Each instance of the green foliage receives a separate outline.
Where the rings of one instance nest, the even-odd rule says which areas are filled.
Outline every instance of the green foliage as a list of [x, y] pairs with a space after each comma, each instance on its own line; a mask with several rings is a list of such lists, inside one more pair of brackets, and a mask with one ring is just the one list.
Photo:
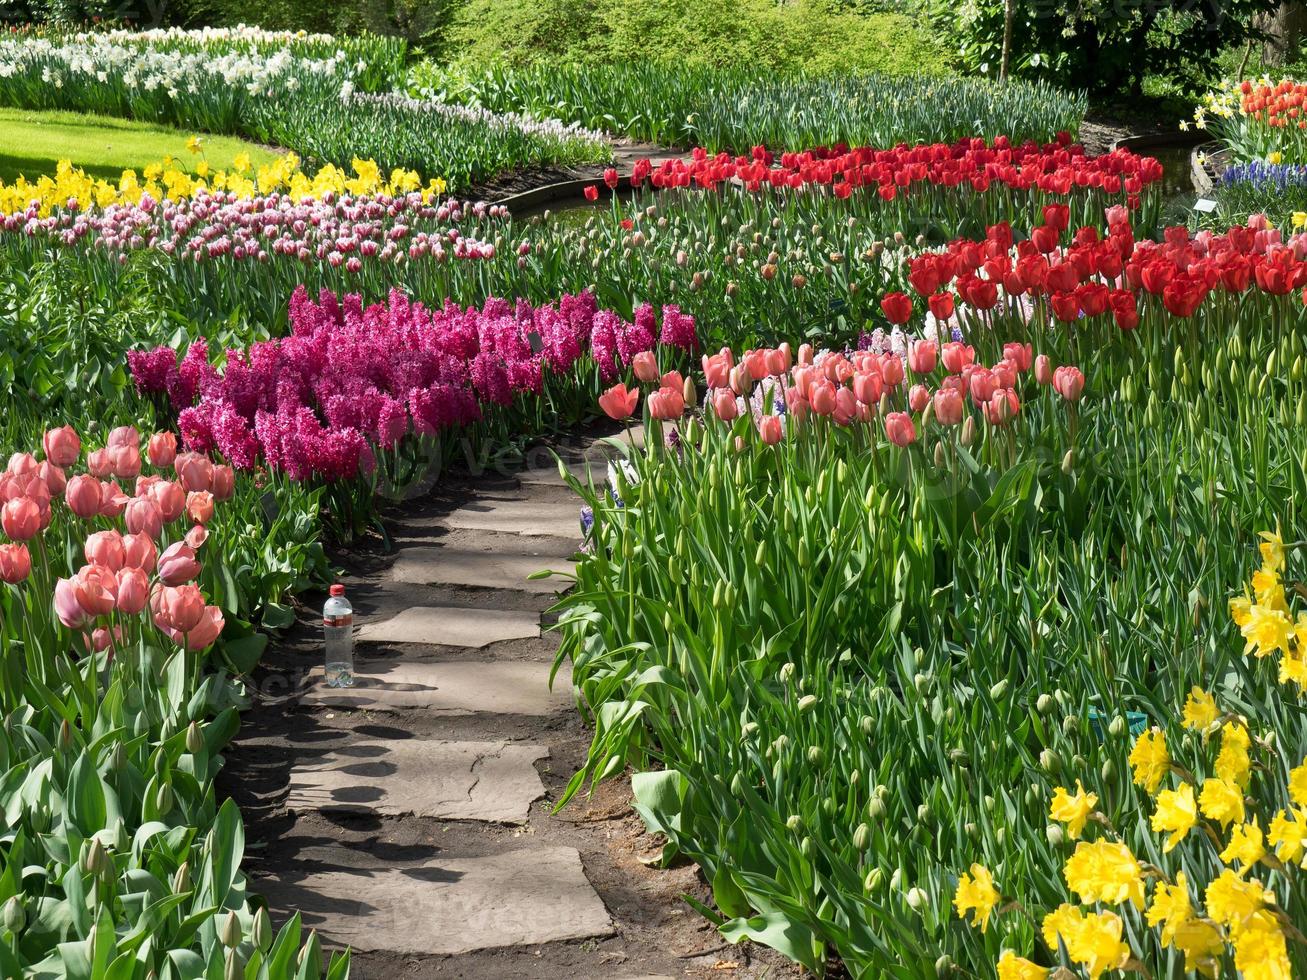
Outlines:
[[502, 63], [521, 65], [575, 61], [585, 64], [657, 61], [671, 71], [701, 66], [734, 67], [748, 65], [771, 71], [882, 71], [890, 73], [941, 72], [948, 67], [949, 53], [908, 17], [892, 14], [836, 13], [808, 0], [780, 5], [768, 0], [655, 0], [637, 5], [616, 0], [470, 0], [457, 14], [450, 32], [449, 56], [460, 68], [479, 69]]

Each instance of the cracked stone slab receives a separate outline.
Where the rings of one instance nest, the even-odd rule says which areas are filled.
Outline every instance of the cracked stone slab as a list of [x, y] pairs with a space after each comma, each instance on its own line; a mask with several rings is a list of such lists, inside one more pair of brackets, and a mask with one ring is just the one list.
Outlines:
[[471, 858], [437, 858], [413, 867], [375, 869], [329, 869], [260, 883], [261, 889], [278, 910], [299, 909], [305, 923], [330, 943], [363, 951], [386, 951], [403, 955], [458, 955], [488, 949], [609, 936], [615, 931], [605, 906], [586, 878], [578, 850], [568, 847], [544, 847]]
[[321, 666], [310, 671], [300, 700], [304, 705], [328, 708], [382, 710], [421, 709], [444, 715], [468, 715], [476, 712], [544, 716], [567, 710], [572, 706], [570, 676], [562, 670], [551, 691], [549, 685], [550, 663], [532, 661], [494, 661], [416, 662], [390, 658], [357, 662], [354, 687], [334, 688], [324, 685]]
[[413, 815], [443, 819], [522, 824], [527, 820], [531, 803], [546, 793], [534, 763], [549, 756], [546, 746], [506, 741], [489, 742], [401, 739], [354, 741], [320, 755], [303, 757], [291, 774], [286, 806], [292, 811], [354, 812], [393, 816]]
[[447, 515], [442, 522], [448, 527], [458, 529], [490, 531], [528, 536], [551, 536], [580, 540], [580, 506], [574, 501], [542, 501], [526, 499], [494, 499], [486, 498], [469, 503]]
[[453, 585], [518, 590], [541, 594], [552, 594], [567, 588], [569, 581], [561, 578], [528, 579], [530, 575], [545, 569], [572, 570], [569, 561], [540, 556], [465, 549], [447, 546], [425, 547], [417, 546], [402, 549], [390, 573], [396, 582], [421, 585]]
[[388, 619], [364, 624], [355, 634], [356, 641], [364, 643], [411, 643], [478, 648], [506, 640], [534, 638], [540, 636], [539, 617], [536, 612], [453, 606], [419, 606], [406, 609]]

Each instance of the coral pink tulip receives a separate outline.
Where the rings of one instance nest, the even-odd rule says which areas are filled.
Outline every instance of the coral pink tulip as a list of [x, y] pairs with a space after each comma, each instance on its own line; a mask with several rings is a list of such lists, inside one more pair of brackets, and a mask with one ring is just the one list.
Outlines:
[[655, 418], [666, 421], [677, 420], [683, 415], [685, 408], [684, 395], [680, 387], [663, 387], [649, 395], [647, 399], [650, 415]]
[[164, 523], [170, 523], [180, 517], [186, 507], [186, 493], [178, 482], [161, 480], [150, 485], [147, 492], [148, 497], [157, 507], [161, 518]]
[[88, 622], [88, 618], [77, 598], [76, 592], [73, 580], [60, 578], [56, 583], [53, 595], [53, 607], [57, 617], [64, 626], [70, 629], [80, 629]]
[[1037, 382], [1044, 385], [1051, 384], [1053, 379], [1053, 371], [1050, 359], [1047, 355], [1041, 354], [1034, 359], [1034, 372]]
[[194, 523], [201, 524], [206, 524], [212, 519], [215, 508], [213, 494], [207, 491], [198, 491], [188, 494], [186, 502], [186, 512]]
[[101, 493], [99, 481], [89, 475], [76, 475], [68, 482], [65, 491], [65, 499], [71, 511], [79, 518], [88, 519], [97, 515], [100, 509]]
[[998, 388], [1011, 388], [1015, 386], [1017, 375], [1017, 368], [1011, 361], [1004, 359], [993, 366], [990, 370]]
[[149, 598], [150, 591], [148, 575], [142, 568], [128, 567], [118, 572], [118, 588], [116, 602], [118, 611], [127, 615], [139, 614], [145, 607]]
[[105, 445], [110, 448], [118, 448], [130, 446], [139, 449], [140, 434], [134, 425], [117, 426], [110, 432]]
[[907, 354], [908, 367], [916, 374], [927, 374], [935, 370], [938, 360], [938, 348], [936, 343], [930, 341], [918, 340], [909, 343]]
[[115, 446], [109, 450], [113, 465], [113, 474], [120, 479], [133, 479], [138, 476], [141, 470], [141, 457], [139, 449], [136, 445]]
[[974, 362], [975, 353], [974, 348], [960, 342], [951, 342], [944, 344], [941, 353], [941, 358], [945, 368], [949, 373], [956, 374], [961, 373], [966, 366]]
[[12, 543], [8, 544], [0, 544], [0, 580], [9, 584], [17, 584], [23, 581], [29, 576], [31, 569], [31, 562], [30, 553], [27, 546], [21, 543]]
[[42, 439], [43, 450], [47, 461], [60, 468], [66, 468], [76, 462], [80, 455], [81, 443], [76, 431], [69, 425], [46, 431]]
[[205, 649], [217, 640], [222, 631], [224, 624], [224, 617], [219, 607], [211, 605], [205, 607], [200, 622], [185, 634], [184, 645], [189, 650], [196, 651]]
[[113, 635], [108, 628], [103, 627], [99, 627], [91, 632], [91, 646], [94, 651], [98, 652], [102, 652], [111, 647], [113, 643]]
[[739, 416], [739, 407], [736, 394], [729, 388], [715, 388], [711, 394], [711, 401], [715, 415], [724, 421], [731, 421]]
[[972, 401], [979, 407], [989, 401], [998, 386], [993, 374], [990, 370], [982, 367], [971, 372], [969, 380], [969, 390]]
[[234, 493], [234, 471], [232, 466], [227, 464], [214, 465], [211, 491], [218, 502], [230, 499]]
[[758, 427], [762, 441], [768, 445], [775, 445], [781, 441], [784, 433], [782, 419], [775, 415], [766, 415], [759, 420]]
[[203, 544], [207, 540], [208, 532], [204, 525], [196, 524], [184, 535], [184, 541], [188, 546], [197, 551]]
[[703, 355], [702, 362], [706, 386], [710, 388], [724, 387], [730, 383], [730, 372], [734, 366], [733, 355], [729, 350], [724, 348], [720, 353], [713, 355]]
[[178, 480], [185, 491], [211, 490], [214, 469], [211, 461], [202, 454], [191, 452], [178, 455], [174, 462], [174, 467]]
[[158, 506], [148, 498], [137, 497], [128, 500], [123, 515], [127, 530], [132, 534], [145, 534], [151, 538], [157, 539], [162, 532], [163, 522]]
[[1020, 409], [1020, 402], [1018, 396], [1011, 388], [995, 390], [989, 402], [985, 403], [984, 410], [987, 421], [994, 425], [1005, 425], [1015, 417]]
[[639, 397], [639, 390], [635, 388], [628, 390], [624, 384], [619, 383], [602, 394], [598, 400], [600, 408], [613, 420], [620, 421], [630, 418], [634, 411]]
[[111, 453], [106, 447], [89, 453], [87, 457], [87, 467], [90, 474], [98, 478], [103, 479], [111, 475], [113, 468], [113, 458]]
[[81, 568], [72, 581], [76, 599], [84, 612], [90, 617], [96, 617], [108, 614], [115, 608], [118, 585], [117, 577], [113, 571], [106, 567], [89, 563]]
[[1081, 371], [1073, 366], [1065, 365], [1057, 368], [1053, 373], [1052, 386], [1064, 399], [1070, 402], [1074, 402], [1080, 399], [1085, 383], [1085, 378]]
[[127, 534], [122, 539], [124, 556], [123, 561], [124, 568], [138, 568], [147, 573], [153, 572], [157, 564], [158, 554], [157, 548], [153, 540], [147, 533]]
[[22, 452], [11, 454], [7, 466], [7, 472], [16, 476], [25, 476], [34, 473], [38, 467], [37, 459], [30, 453]]
[[865, 405], [877, 405], [884, 390], [883, 379], [877, 370], [855, 374], [852, 380], [852, 390], [856, 398]]
[[1028, 343], [1010, 342], [1005, 344], [1003, 350], [1004, 358], [1010, 361], [1018, 371], [1024, 372], [1030, 370], [1032, 363], [1032, 346]]
[[923, 412], [932, 398], [928, 389], [924, 384], [918, 384], [913, 386], [909, 392], [908, 400], [910, 408], [915, 412]]
[[826, 416], [833, 414], [836, 402], [834, 385], [824, 379], [813, 383], [810, 387], [808, 393], [808, 399], [814, 412], [819, 415]]
[[150, 437], [147, 447], [147, 457], [151, 465], [161, 469], [171, 466], [175, 461], [177, 454], [177, 443], [176, 436], [170, 432], [156, 432]]
[[173, 630], [184, 633], [194, 628], [203, 618], [205, 606], [204, 597], [198, 586], [191, 584], [172, 587], [160, 587], [149, 600], [155, 624], [164, 630]]
[[166, 585], [179, 585], [189, 581], [198, 575], [201, 567], [192, 548], [182, 543], [174, 543], [168, 547], [158, 559], [158, 572], [160, 580]]
[[962, 393], [954, 387], [942, 387], [935, 392], [933, 399], [935, 417], [942, 425], [956, 425], [962, 422], [965, 407]]
[[25, 541], [34, 537], [41, 530], [41, 509], [37, 502], [26, 496], [20, 496], [7, 501], [0, 510], [0, 526], [8, 537], [15, 541]]
[[885, 426], [886, 434], [890, 441], [897, 446], [905, 447], [916, 441], [916, 434], [915, 427], [911, 418], [907, 413], [899, 412], [892, 412], [885, 416]]
[[814, 351], [813, 346], [809, 343], [805, 343], [800, 345], [798, 357], [798, 363], [801, 365], [811, 365], [814, 357]]
[[84, 545], [84, 556], [88, 563], [101, 565], [116, 572], [123, 568], [125, 563], [125, 552], [122, 535], [116, 530], [97, 531], [89, 535]]
[[99, 515], [107, 517], [116, 517], [122, 514], [129, 499], [123, 492], [116, 480], [100, 484], [100, 506]]
[[895, 388], [903, 382], [905, 377], [903, 362], [897, 355], [888, 355], [881, 360], [881, 375], [887, 388]]
[[36, 471], [37, 475], [53, 495], [62, 494], [66, 488], [67, 482], [66, 474], [63, 469], [47, 460], [40, 463]]
[[635, 377], [640, 381], [648, 383], [658, 381], [660, 377], [656, 356], [652, 351], [643, 351], [634, 355], [632, 359], [632, 366]]

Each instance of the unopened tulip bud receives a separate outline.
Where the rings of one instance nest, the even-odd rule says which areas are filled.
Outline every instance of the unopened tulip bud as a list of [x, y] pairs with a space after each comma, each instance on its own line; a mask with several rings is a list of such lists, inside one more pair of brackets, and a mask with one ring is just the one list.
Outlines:
[[73, 742], [73, 738], [71, 726], [67, 719], [62, 719], [59, 732], [59, 746], [62, 752], [70, 749]]
[[798, 706], [800, 713], [805, 713], [813, 708], [817, 702], [817, 696], [809, 694], [799, 699]]
[[870, 716], [863, 715], [859, 721], [859, 726], [861, 731], [864, 736], [868, 736], [874, 731], [874, 719]]
[[1078, 730], [1079, 726], [1079, 719], [1073, 716], [1067, 716], [1063, 721], [1062, 727], [1064, 735], [1069, 735]]
[[1056, 823], [1047, 825], [1045, 833], [1049, 846], [1058, 847], [1064, 843], [1065, 835], [1062, 826]]
[[1046, 715], [1054, 709], [1055, 705], [1054, 699], [1049, 694], [1045, 693], [1038, 696], [1036, 703], [1036, 708], [1041, 715]]
[[14, 935], [20, 934], [26, 923], [26, 914], [21, 899], [16, 894], [6, 902], [3, 909], [3, 921], [4, 929]]
[[823, 750], [818, 746], [812, 746], [808, 748], [807, 756], [807, 760], [810, 765], [815, 768], [821, 767], [824, 763], [825, 758]]
[[908, 906], [914, 911], [920, 912], [928, 906], [928, 896], [926, 892], [919, 887], [914, 886], [907, 892], [906, 899]]
[[1061, 466], [1062, 471], [1064, 475], [1069, 475], [1074, 471], [1075, 457], [1075, 453], [1074, 449], [1069, 449], [1064, 456]]
[[322, 971], [320, 948], [320, 944], [317, 938], [316, 929], [310, 935], [308, 942], [302, 947], [297, 956], [297, 960], [301, 973], [306, 973], [310, 976], [315, 977], [320, 976]]
[[1040, 755], [1040, 764], [1045, 771], [1051, 774], [1057, 774], [1061, 768], [1061, 759], [1057, 752], [1051, 748], [1045, 748]]
[[1101, 768], [1101, 776], [1104, 781], [1111, 781], [1115, 775], [1115, 768], [1112, 759], [1106, 759]]
[[159, 786], [155, 800], [156, 809], [159, 816], [164, 816], [172, 809], [173, 803], [173, 796], [171, 788], [168, 783], [164, 783]]
[[946, 953], [937, 959], [935, 965], [935, 969], [937, 977], [943, 978], [951, 976], [954, 972], [955, 968], [952, 959]]
[[1117, 715], [1110, 722], [1108, 728], [1109, 734], [1115, 737], [1120, 737], [1126, 729], [1126, 721], [1124, 717]]
[[937, 469], [943, 469], [946, 463], [946, 459], [942, 443], [936, 442], [934, 452], [934, 464]]
[[871, 832], [870, 828], [866, 823], [862, 823], [856, 829], [853, 835], [852, 842], [856, 850], [860, 851], [864, 851], [870, 846], [871, 840]]
[[786, 826], [789, 831], [798, 833], [802, 826], [802, 821], [799, 815], [792, 815], [786, 819]]
[[105, 870], [105, 866], [109, 858], [99, 838], [95, 837], [91, 841], [90, 845], [83, 857], [82, 867], [85, 872], [89, 874], [98, 876]]
[[235, 948], [230, 948], [226, 957], [224, 971], [224, 980], [243, 980], [245, 973], [245, 966]]
[[692, 408], [697, 405], [697, 392], [692, 378], [687, 377], [684, 381], [682, 391], [686, 408]]
[[187, 729], [185, 741], [186, 748], [189, 753], [193, 755], [198, 754], [205, 746], [204, 739], [197, 722], [192, 721]]
[[963, 446], [970, 446], [975, 440], [976, 429], [974, 420], [974, 416], [968, 415], [963, 423], [960, 441]]
[[867, 892], [874, 892], [878, 890], [883, 881], [883, 871], [879, 868], [873, 868], [867, 875], [864, 880], [864, 886]]
[[191, 880], [190, 875], [189, 862], [183, 862], [174, 874], [172, 880], [172, 889], [174, 893], [184, 893], [189, 891], [191, 887]]
[[244, 934], [236, 911], [230, 911], [223, 922], [219, 937], [223, 945], [232, 948], [240, 944]]
[[1001, 700], [1005, 695], [1008, 689], [1009, 683], [1005, 677], [993, 685], [990, 689], [990, 697], [996, 701]]

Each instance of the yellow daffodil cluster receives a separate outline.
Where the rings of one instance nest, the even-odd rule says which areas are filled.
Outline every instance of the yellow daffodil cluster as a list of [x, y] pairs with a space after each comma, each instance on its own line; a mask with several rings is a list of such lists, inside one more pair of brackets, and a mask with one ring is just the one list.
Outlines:
[[[1296, 766], [1281, 757], [1276, 739], [1255, 735], [1247, 718], [1222, 707], [1212, 693], [1194, 685], [1182, 706], [1171, 739], [1198, 752], [1191, 769], [1172, 758], [1166, 731], [1157, 726], [1138, 735], [1128, 756], [1134, 783], [1151, 797], [1150, 828], [1164, 838], [1160, 853], [1168, 855], [1187, 841], [1184, 869], [1173, 873], [1140, 860], [1098, 808], [1099, 796], [1077, 780], [1073, 789], [1054, 787], [1048, 813], [1075, 845], [1062, 870], [1070, 899], [1043, 917], [1040, 932], [1046, 949], [1032, 960], [1004, 949], [995, 967], [999, 980], [1042, 980], [1058, 962], [1068, 962], [1093, 980], [1112, 970], [1151, 975], [1143, 960], [1149, 950], [1130, 945], [1144, 923], [1154, 931], [1160, 946], [1180, 953], [1186, 970], [1215, 978], [1229, 959], [1246, 980], [1287, 980], [1292, 974], [1288, 944], [1307, 942], [1267, 882], [1267, 875], [1292, 876], [1307, 868], [1307, 757]], [[1231, 613], [1253, 658], [1279, 655], [1279, 679], [1302, 685], [1307, 672], [1307, 617], [1292, 614], [1284, 589], [1285, 545], [1278, 534], [1261, 534], [1261, 564], [1244, 596], [1231, 601]], [[960, 877], [954, 900], [957, 913], [985, 931], [1006, 908], [1020, 908], [1019, 903], [1004, 898], [989, 869], [975, 863]], [[1190, 878], [1203, 867], [1211, 868], [1205, 885]], [[1288, 770], [1287, 785], [1277, 785], [1277, 775]], [[1287, 807], [1262, 802], [1288, 799]]]
[[[424, 185], [416, 172], [398, 169], [385, 176], [373, 160], [352, 160], [352, 173], [329, 164], [310, 176], [301, 169], [301, 159], [290, 152], [256, 168], [247, 153], [238, 154], [229, 169], [215, 170], [202, 158], [189, 168], [172, 156], [146, 166], [141, 173], [126, 169], [116, 183], [92, 176], [64, 159], [57, 164], [55, 175], [45, 175], [31, 181], [22, 176], [10, 184], [0, 183], [0, 215], [23, 211], [36, 201], [43, 217], [58, 207], [103, 208], [116, 204], [140, 204], [143, 198], [185, 200], [205, 191], [224, 191], [245, 199], [283, 191], [296, 201], [332, 194], [367, 195], [394, 195], [420, 191], [425, 202], [444, 194], [446, 181], [437, 177]], [[187, 144], [192, 153], [202, 153], [202, 137], [191, 137]]]

